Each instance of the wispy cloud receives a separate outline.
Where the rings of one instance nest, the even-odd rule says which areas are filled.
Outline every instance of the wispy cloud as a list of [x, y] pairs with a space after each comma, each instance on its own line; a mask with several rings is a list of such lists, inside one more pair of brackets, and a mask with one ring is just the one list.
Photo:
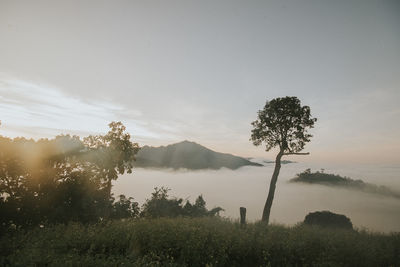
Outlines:
[[145, 126], [147, 124], [140, 120], [142, 115], [140, 111], [126, 108], [109, 102], [90, 102], [86, 101], [66, 95], [62, 91], [52, 87], [9, 77], [1, 73], [0, 78], [0, 119], [2, 122], [1, 133], [10, 136], [14, 136], [23, 135], [35, 138], [52, 136], [63, 133], [67, 133], [83, 135], [100, 133], [106, 131], [107, 123], [114, 120], [123, 120], [129, 130], [136, 136], [144, 138], [156, 138], [159, 134]]
[[2, 123], [0, 134], [12, 137], [21, 136], [32, 138], [52, 137], [59, 134], [73, 134], [84, 136], [91, 134], [99, 134], [107, 131], [107, 124], [112, 121], [122, 121], [127, 129], [140, 144], [162, 145], [187, 139], [203, 142], [207, 139], [216, 140], [218, 136], [226, 138], [229, 132], [224, 125], [218, 122], [221, 118], [221, 114], [214, 109], [209, 110], [193, 105], [182, 103], [169, 119], [162, 116], [151, 117], [148, 113], [130, 107], [125, 103], [97, 100], [89, 100], [78, 95], [73, 96], [56, 87], [16, 78], [0, 72], [0, 119]]

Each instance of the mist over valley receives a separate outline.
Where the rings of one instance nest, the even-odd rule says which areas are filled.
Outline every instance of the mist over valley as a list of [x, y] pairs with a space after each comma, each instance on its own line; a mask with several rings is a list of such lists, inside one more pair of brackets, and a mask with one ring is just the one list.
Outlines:
[[[322, 185], [313, 185], [289, 182], [299, 173], [309, 168], [316, 170], [323, 168], [327, 172], [360, 179], [368, 183], [386, 186], [396, 191], [400, 191], [399, 168], [395, 166], [375, 165], [360, 165], [316, 164], [299, 162], [297, 163], [283, 165], [277, 185], [274, 205], [271, 212], [271, 222], [292, 225], [304, 220], [304, 218], [310, 211], [327, 210], [348, 216], [352, 221], [355, 227], [366, 227], [371, 230], [385, 232], [400, 231], [400, 202], [397, 198], [337, 187], [329, 187]], [[216, 170], [178, 170], [168, 169], [160, 170], [137, 168], [132, 174], [122, 175], [114, 184], [113, 189], [114, 195], [123, 194], [134, 197], [141, 204], [148, 198], [155, 187], [165, 186], [171, 189], [170, 195], [193, 201], [198, 195], [202, 194], [207, 203], [207, 207], [220, 206], [226, 210], [220, 215], [235, 219], [239, 219], [239, 207], [246, 207], [248, 219], [252, 221], [259, 220], [261, 215], [273, 168], [273, 164], [266, 164], [262, 167], [245, 166], [235, 170], [224, 169]], [[265, 160], [259, 158], [251, 160], [259, 162]]]

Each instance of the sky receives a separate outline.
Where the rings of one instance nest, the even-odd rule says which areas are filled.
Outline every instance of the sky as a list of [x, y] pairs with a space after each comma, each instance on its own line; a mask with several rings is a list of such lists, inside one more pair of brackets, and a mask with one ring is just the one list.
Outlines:
[[276, 151], [265, 152], [263, 147], [255, 147], [249, 140], [253, 122], [267, 100], [284, 96], [297, 96], [318, 120], [311, 132], [314, 136], [305, 149], [311, 155], [292, 159], [300, 161], [400, 165], [400, 159], [400, 14], [400, 2], [395, 0], [279, 1], [187, 1], [100, 1], [16, 1], [0, 0], [0, 135], [14, 137], [50, 138], [63, 133], [83, 135], [106, 133], [109, 121], [122, 121], [135, 141], [142, 145], [164, 145], [185, 140], [194, 141], [217, 151], [243, 156], [273, 158]]

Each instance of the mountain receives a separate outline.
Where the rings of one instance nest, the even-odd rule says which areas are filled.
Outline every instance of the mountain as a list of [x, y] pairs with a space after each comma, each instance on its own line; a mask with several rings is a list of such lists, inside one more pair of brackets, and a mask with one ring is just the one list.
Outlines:
[[175, 169], [184, 168], [193, 170], [204, 169], [218, 169], [222, 168], [237, 169], [243, 166], [264, 166], [261, 164], [252, 162], [244, 158], [228, 154], [216, 152], [209, 149], [196, 143], [188, 141], [184, 141], [179, 143], [173, 144], [167, 146], [155, 147], [145, 146], [141, 148], [136, 158], [135, 166], [146, 168], [171, 168]]

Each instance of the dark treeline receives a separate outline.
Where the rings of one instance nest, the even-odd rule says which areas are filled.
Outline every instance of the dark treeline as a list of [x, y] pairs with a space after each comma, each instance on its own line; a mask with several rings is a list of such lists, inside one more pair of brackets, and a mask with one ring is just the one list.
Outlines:
[[125, 132], [125, 127], [119, 122], [113, 122], [109, 124], [110, 130], [106, 135], [91, 136], [81, 139], [77, 136], [64, 135], [51, 139], [41, 139], [37, 141], [20, 138], [12, 139], [0, 136], [0, 197], [1, 224], [3, 229], [9, 226], [30, 226], [51, 223], [60, 223], [70, 221], [91, 222], [106, 218], [112, 217], [115, 209], [127, 199], [121, 198], [118, 204], [113, 206], [114, 200], [111, 194], [111, 184], [120, 174], [132, 172], [132, 164], [139, 149], [139, 144], [130, 142], [130, 135]]
[[[139, 150], [138, 143], [131, 143], [130, 136], [121, 122], [113, 122], [109, 124], [110, 130], [106, 135], [89, 136], [82, 139], [77, 136], [64, 135], [51, 139], [41, 139], [37, 141], [31, 139], [19, 138], [12, 139], [0, 136], [0, 224], [3, 231], [12, 227], [27, 227], [75, 221], [83, 223], [97, 222], [105, 219], [135, 217], [140, 215], [140, 209], [138, 203], [134, 202], [133, 198], [122, 195], [116, 200], [111, 193], [112, 181], [118, 178], [119, 174], [131, 173], [135, 156]], [[188, 215], [203, 215], [216, 214], [219, 210], [208, 211], [205, 207], [205, 203], [201, 196], [196, 201], [193, 205], [189, 202], [184, 205], [182, 199], [168, 198], [167, 188], [156, 189], [152, 196], [143, 206], [142, 215], [150, 217]], [[170, 211], [170, 213], [157, 211], [160, 207]]]
[[312, 184], [317, 184], [329, 186], [334, 186], [349, 189], [361, 191], [368, 193], [397, 198], [400, 198], [400, 192], [394, 191], [387, 187], [364, 182], [365, 181], [359, 180], [355, 180], [347, 177], [343, 177], [339, 175], [325, 173], [324, 170], [313, 172], [311, 172], [311, 169], [306, 169], [305, 171], [299, 174], [294, 178], [289, 181], [292, 182], [298, 182]]

